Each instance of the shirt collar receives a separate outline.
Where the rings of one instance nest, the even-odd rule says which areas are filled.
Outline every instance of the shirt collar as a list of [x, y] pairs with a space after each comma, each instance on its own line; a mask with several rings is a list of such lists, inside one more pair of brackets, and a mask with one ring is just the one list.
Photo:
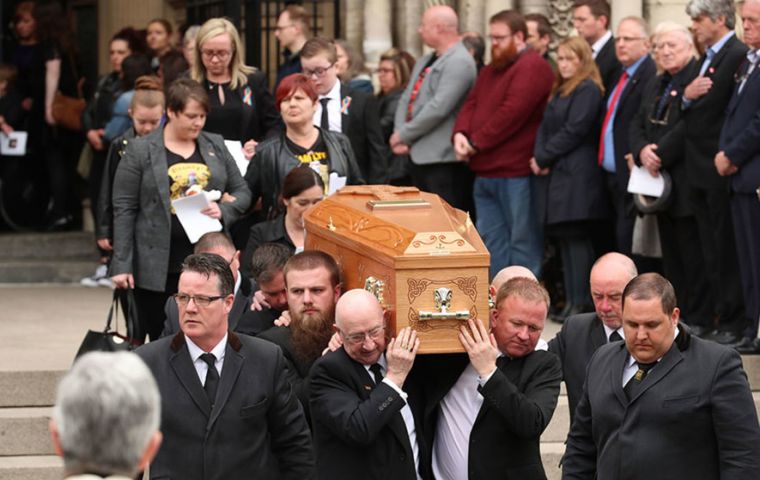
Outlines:
[[[628, 358], [628, 362], [627, 360], [626, 366], [629, 367], [633, 366], [636, 362], [636, 361], [629, 352]], [[679, 328], [676, 327], [675, 330], [674, 335], [674, 339], [678, 337], [679, 333]], [[665, 356], [658, 358], [656, 361], [658, 364], [662, 359]]]
[[[191, 359], [195, 363], [199, 359], [202, 354], [206, 353], [198, 346], [187, 336], [184, 336], [188, 349]], [[221, 340], [209, 353], [213, 353], [217, 361], [222, 360], [224, 357], [227, 341], [228, 335], [226, 332], [224, 336]]]
[[633, 76], [641, 64], [648, 58], [649, 54], [645, 54], [639, 59], [631, 65], [625, 68], [625, 70], [627, 73], [629, 78], [633, 77]]
[[620, 336], [624, 339], [624, 334], [622, 329], [622, 325], [621, 327], [617, 329], [613, 329], [609, 327], [605, 324], [603, 322], [603, 326], [605, 333], [606, 339], [608, 342], [610, 335], [614, 332], [618, 332]]
[[242, 280], [241, 274], [239, 270], [238, 269], [236, 277], [236, 280], [233, 291], [233, 295], [237, 295], [237, 293], [240, 287]]
[[[387, 361], [385, 356], [385, 352], [381, 354], [376, 363], [380, 365], [382, 368], [382, 370], [387, 372]], [[365, 369], [369, 370], [372, 365], [363, 365]]]
[[330, 91], [325, 95], [320, 95], [319, 97], [320, 99], [325, 98], [329, 98], [332, 100], [336, 100], [340, 101], [340, 92], [341, 84], [340, 80], [336, 80], [335, 84], [334, 85]]
[[759, 49], [752, 49], [747, 52], [746, 57], [748, 61], [752, 64], [757, 64], [757, 63], [760, 58], [760, 51], [757, 50]]
[[612, 32], [608, 29], [605, 34], [595, 42], [591, 46], [594, 59], [600, 51], [604, 46], [612, 37]]
[[709, 49], [714, 53], [712, 54], [717, 54], [720, 50], [730, 38], [734, 35], [734, 31], [730, 31], [726, 34], [719, 40], [714, 44], [709, 47]]

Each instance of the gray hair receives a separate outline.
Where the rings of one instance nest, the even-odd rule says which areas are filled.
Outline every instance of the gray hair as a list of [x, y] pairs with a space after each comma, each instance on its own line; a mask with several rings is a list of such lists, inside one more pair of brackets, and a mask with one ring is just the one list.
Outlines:
[[94, 472], [132, 476], [137, 472], [139, 462], [153, 434], [159, 430], [161, 403], [158, 387], [149, 369], [141, 359], [133, 353], [122, 352], [116, 353], [93, 352], [80, 357], [59, 384], [53, 414], [53, 418], [58, 430], [66, 470], [70, 473]]
[[623, 22], [631, 22], [636, 24], [640, 29], [643, 37], [649, 39], [650, 33], [650, 28], [648, 22], [642, 18], [637, 16], [627, 16], [622, 18], [618, 24], [619, 27]]
[[725, 18], [725, 24], [727, 28], [734, 29], [736, 17], [734, 0], [690, 0], [686, 7], [685, 12], [690, 18], [695, 19], [702, 15], [705, 15], [715, 22], [722, 16]]
[[676, 22], [668, 20], [669, 21], [663, 21], [656, 25], [653, 35], [653, 43], [658, 43], [660, 35], [671, 33], [677, 34], [680, 37], [687, 43], [693, 55], [696, 55], [696, 50], [692, 34], [686, 26]]

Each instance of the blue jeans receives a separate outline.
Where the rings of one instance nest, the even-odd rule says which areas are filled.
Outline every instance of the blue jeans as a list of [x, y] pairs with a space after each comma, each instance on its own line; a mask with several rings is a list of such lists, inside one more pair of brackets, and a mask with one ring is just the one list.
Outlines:
[[528, 268], [539, 278], [543, 254], [543, 232], [536, 213], [532, 194], [532, 177], [500, 178], [476, 177], [473, 194], [477, 215], [477, 229], [491, 255], [490, 266], [490, 277], [494, 276], [502, 269], [511, 265], [520, 265]]

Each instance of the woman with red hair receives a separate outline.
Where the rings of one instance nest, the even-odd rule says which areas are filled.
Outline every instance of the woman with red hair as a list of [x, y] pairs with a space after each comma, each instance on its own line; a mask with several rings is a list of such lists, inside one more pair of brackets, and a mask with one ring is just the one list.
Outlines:
[[341, 177], [345, 177], [348, 185], [365, 183], [357, 164], [348, 138], [341, 133], [323, 130], [313, 124], [313, 117], [317, 107], [317, 94], [308, 77], [302, 74], [293, 74], [283, 79], [278, 86], [276, 93], [276, 103], [286, 127], [284, 132], [259, 144], [256, 148], [256, 154], [250, 162], [245, 178], [253, 195], [253, 204], [261, 197], [263, 210], [267, 218], [272, 218], [277, 215], [278, 201], [284, 178], [293, 168], [306, 164], [316, 172], [322, 179], [328, 193], [330, 173], [334, 173]]

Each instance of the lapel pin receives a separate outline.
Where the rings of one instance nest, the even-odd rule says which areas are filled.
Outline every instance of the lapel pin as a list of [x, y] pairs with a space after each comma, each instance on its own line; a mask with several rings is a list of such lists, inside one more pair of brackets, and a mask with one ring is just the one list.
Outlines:
[[709, 66], [708, 71], [710, 74], [714, 74], [715, 73], [715, 69], [714, 67], [710, 67]]
[[365, 390], [370, 391], [372, 390], [372, 386], [368, 385], [364, 385]]
[[213, 156], [211, 157], [215, 156], [214, 152], [212, 151], [210, 151], [208, 152], [209, 156]]
[[676, 94], [678, 94], [676, 90], [672, 90], [670, 93], [671, 96], [674, 97], [678, 95]]

